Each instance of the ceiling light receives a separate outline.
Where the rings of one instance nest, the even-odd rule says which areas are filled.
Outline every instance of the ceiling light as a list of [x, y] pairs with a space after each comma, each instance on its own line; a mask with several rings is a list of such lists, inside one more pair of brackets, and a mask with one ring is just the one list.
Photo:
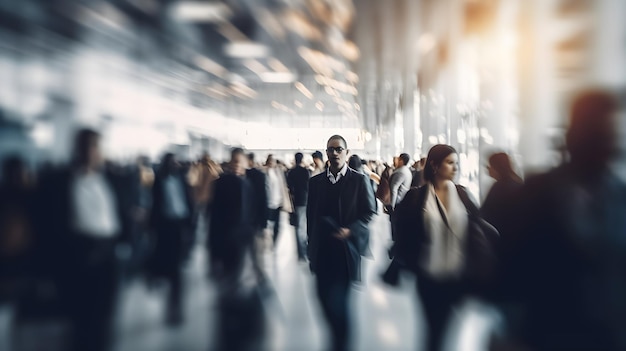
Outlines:
[[224, 53], [228, 56], [232, 58], [258, 58], [267, 57], [269, 51], [268, 47], [262, 44], [257, 43], [253, 42], [232, 42], [234, 43], [229, 43], [224, 46]]
[[267, 72], [267, 68], [261, 63], [257, 60], [253, 59], [248, 59], [243, 62], [244, 66], [250, 70], [251, 71], [260, 76], [263, 73]]
[[262, 81], [266, 83], [290, 83], [294, 82], [296, 78], [295, 75], [290, 72], [264, 72], [259, 75]]
[[303, 108], [303, 103], [298, 100], [295, 100], [294, 103], [294, 105], [298, 107], [299, 108]]
[[271, 68], [277, 72], [281, 72], [286, 73], [291, 71], [282, 63], [282, 62], [275, 58], [269, 58], [268, 60], [268, 64]]
[[244, 84], [240, 82], [233, 82], [230, 87], [231, 91], [237, 95], [253, 99], [257, 97], [258, 93]]
[[350, 41], [346, 40], [344, 44], [341, 48], [341, 52], [344, 57], [349, 60], [354, 62], [355, 61], [360, 57], [360, 52], [356, 44]]
[[296, 82], [295, 85], [296, 89], [297, 89], [304, 95], [308, 98], [311, 99], [313, 99], [313, 94], [300, 82]]
[[214, 75], [224, 79], [229, 72], [224, 67], [212, 60], [204, 56], [200, 55], [196, 55], [193, 60], [197, 66]]
[[346, 79], [351, 82], [356, 84], [357, 83], [359, 82], [359, 78], [357, 74], [351, 71], [347, 71], [345, 75]]
[[324, 106], [323, 102], [319, 101], [317, 101], [315, 105], [315, 106], [319, 111], [323, 111], [324, 107]]
[[217, 31], [231, 42], [248, 41], [248, 37], [244, 34], [236, 27], [230, 22], [224, 22], [218, 27]]
[[227, 21], [233, 14], [230, 8], [226, 4], [219, 2], [182, 1], [181, 1], [173, 3], [169, 9], [170, 15], [177, 20], [189, 22], [219, 23]]

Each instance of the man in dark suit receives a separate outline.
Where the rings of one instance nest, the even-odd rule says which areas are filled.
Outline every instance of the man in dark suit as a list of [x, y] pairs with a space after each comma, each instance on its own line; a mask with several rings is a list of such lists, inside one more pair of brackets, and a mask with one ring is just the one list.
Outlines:
[[225, 172], [215, 183], [214, 201], [211, 211], [211, 220], [208, 240], [212, 263], [217, 266], [214, 272], [217, 279], [227, 287], [236, 288], [240, 274], [243, 268], [245, 255], [249, 252], [252, 245], [257, 226], [255, 218], [253, 186], [246, 176], [247, 161], [244, 152], [241, 148], [234, 148], [231, 152], [231, 161], [224, 170]]
[[186, 254], [187, 248], [185, 244], [190, 236], [189, 232], [192, 226], [193, 204], [188, 187], [181, 171], [181, 167], [172, 153], [167, 153], [162, 160], [155, 178], [155, 182], [152, 190], [153, 204], [150, 221], [151, 226], [157, 236], [154, 256], [152, 260], [152, 273], [165, 278], [170, 284], [170, 290], [168, 300], [167, 323], [171, 325], [181, 324], [183, 318], [182, 296], [182, 263]]
[[255, 156], [253, 152], [248, 154], [249, 167], [246, 171], [246, 177], [250, 183], [253, 193], [252, 211], [254, 230], [254, 238], [250, 247], [251, 249], [254, 268], [259, 281], [265, 281], [265, 275], [263, 271], [263, 264], [262, 260], [264, 245], [264, 231], [267, 225], [268, 216], [267, 205], [268, 204], [266, 182], [266, 174], [255, 166]]
[[287, 182], [294, 207], [294, 213], [291, 215], [295, 216], [295, 222], [291, 223], [295, 226], [296, 241], [298, 258], [301, 262], [306, 260], [306, 206], [308, 194], [308, 182], [310, 177], [310, 173], [308, 169], [304, 167], [302, 163], [303, 159], [303, 154], [299, 152], [295, 154], [296, 166], [288, 172]]
[[318, 297], [325, 317], [331, 328], [333, 350], [346, 350], [349, 339], [349, 290], [351, 281], [360, 280], [360, 258], [367, 250], [367, 242], [369, 234], [368, 224], [375, 213], [375, 201], [365, 176], [349, 168], [346, 162], [348, 153], [347, 144], [344, 138], [335, 134], [328, 141], [326, 150], [330, 164], [328, 170], [311, 178], [309, 182], [309, 195], [307, 203], [307, 218], [308, 252], [311, 269], [316, 276]]
[[[37, 274], [54, 279], [62, 307], [73, 327], [71, 350], [109, 350], [111, 346], [115, 306], [118, 291], [119, 273], [115, 251], [122, 230], [120, 197], [114, 186], [114, 177], [106, 172], [103, 166], [103, 157], [100, 146], [101, 134], [89, 129], [81, 129], [76, 135], [71, 166], [49, 174], [41, 180], [37, 205], [38, 218], [36, 229], [38, 233], [37, 246]], [[30, 306], [25, 306], [25, 314], [31, 313]]]

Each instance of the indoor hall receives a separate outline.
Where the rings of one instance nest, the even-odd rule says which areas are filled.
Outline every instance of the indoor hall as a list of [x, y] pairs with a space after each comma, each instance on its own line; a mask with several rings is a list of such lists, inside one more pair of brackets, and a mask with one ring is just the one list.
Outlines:
[[617, 0], [0, 0], [0, 350], [395, 350], [626, 349], [625, 271], [626, 152], [626, 47], [625, 2]]

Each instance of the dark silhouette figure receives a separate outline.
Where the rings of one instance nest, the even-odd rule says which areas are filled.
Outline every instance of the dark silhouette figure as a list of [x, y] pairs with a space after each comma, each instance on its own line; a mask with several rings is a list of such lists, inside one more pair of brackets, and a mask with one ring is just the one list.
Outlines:
[[34, 191], [30, 174], [26, 165], [19, 156], [11, 156], [3, 161], [0, 189], [0, 301], [12, 300], [23, 293], [28, 276], [32, 271], [32, 262], [34, 251], [35, 230], [34, 203]]
[[330, 163], [328, 170], [311, 178], [309, 182], [309, 195], [307, 205], [308, 254], [311, 269], [316, 274], [317, 292], [323, 314], [329, 325], [332, 333], [332, 350], [345, 350], [348, 346], [350, 331], [349, 293], [351, 281], [360, 279], [360, 269], [361, 255], [366, 254], [369, 231], [368, 224], [375, 213], [374, 197], [366, 177], [349, 168], [346, 162], [348, 151], [345, 139], [335, 134], [327, 142], [327, 155]]
[[295, 227], [296, 242], [298, 258], [301, 261], [306, 260], [306, 208], [308, 193], [308, 182], [310, 177], [310, 173], [308, 169], [303, 166], [303, 154], [299, 152], [295, 154], [295, 167], [289, 171], [287, 178], [287, 182], [294, 208], [294, 213], [290, 216], [294, 217], [292, 223]]
[[513, 171], [509, 156], [505, 153], [495, 153], [489, 157], [489, 175], [496, 180], [485, 199], [481, 207], [480, 212], [482, 217], [497, 228], [504, 240], [513, 229], [514, 231], [515, 206], [523, 180]]
[[165, 278], [170, 286], [167, 307], [166, 322], [171, 325], [178, 325], [183, 322], [183, 298], [182, 263], [186, 255], [186, 243], [192, 224], [193, 207], [191, 197], [179, 164], [173, 154], [167, 153], [163, 157], [156, 174], [152, 195], [153, 199], [153, 204], [150, 221], [151, 227], [156, 237], [156, 244], [150, 265], [153, 278]]
[[254, 228], [254, 236], [253, 241], [250, 247], [252, 255], [253, 263], [257, 277], [260, 282], [264, 282], [266, 278], [263, 268], [263, 261], [262, 259], [264, 247], [264, 231], [267, 226], [268, 215], [267, 202], [268, 204], [266, 181], [266, 174], [255, 167], [255, 157], [254, 153], [248, 153], [248, 168], [246, 171], [246, 177], [250, 184], [253, 192], [252, 213], [252, 220]]
[[[115, 193], [115, 179], [103, 171], [103, 161], [99, 145], [100, 135], [93, 130], [83, 129], [78, 132], [75, 139], [72, 163], [69, 168], [52, 172], [42, 181], [39, 202], [39, 221], [38, 270], [40, 274], [53, 277], [60, 299], [62, 310], [68, 316], [72, 326], [72, 350], [108, 350], [111, 345], [112, 325], [119, 281], [118, 263], [115, 256], [115, 248], [118, 243], [122, 228], [119, 195]], [[32, 315], [38, 312], [28, 308], [31, 304], [25, 304], [24, 315]]]
[[523, 189], [516, 230], [505, 250], [501, 281], [501, 303], [511, 326], [511, 338], [535, 350], [577, 349], [594, 350], [622, 350], [626, 348], [626, 246], [626, 186], [608, 167], [618, 153], [617, 118], [621, 102], [610, 93], [602, 90], [592, 90], [580, 94], [573, 102], [570, 123], [566, 138], [570, 160], [554, 170], [528, 179]]
[[246, 254], [250, 252], [254, 244], [254, 239], [258, 222], [258, 210], [255, 206], [254, 188], [251, 182], [246, 176], [246, 170], [248, 162], [242, 149], [236, 148], [232, 150], [230, 163], [224, 170], [224, 174], [215, 182], [214, 201], [211, 211], [211, 219], [209, 237], [209, 248], [212, 262], [215, 266], [213, 270], [215, 279], [227, 290], [237, 290], [241, 274], [244, 267]]

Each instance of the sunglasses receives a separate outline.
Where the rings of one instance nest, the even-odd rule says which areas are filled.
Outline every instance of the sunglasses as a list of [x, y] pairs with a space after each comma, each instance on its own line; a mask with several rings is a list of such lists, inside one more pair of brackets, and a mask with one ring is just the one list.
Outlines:
[[329, 153], [334, 153], [332, 152], [340, 153], [344, 151], [346, 149], [340, 146], [338, 147], [329, 147], [325, 150]]

